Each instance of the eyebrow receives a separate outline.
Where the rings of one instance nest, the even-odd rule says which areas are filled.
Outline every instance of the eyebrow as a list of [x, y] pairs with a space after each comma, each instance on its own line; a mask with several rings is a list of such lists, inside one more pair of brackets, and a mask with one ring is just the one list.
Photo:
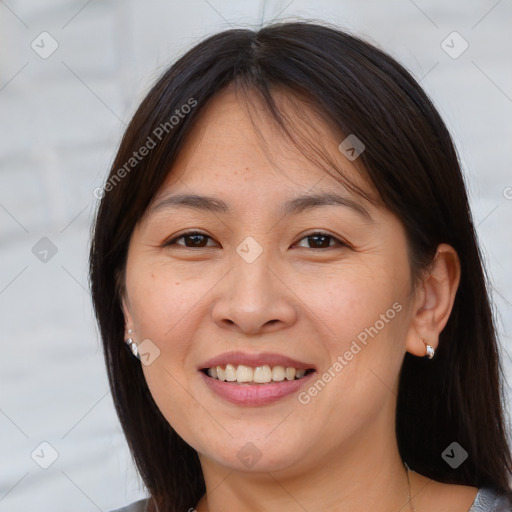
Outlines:
[[[318, 194], [309, 194], [288, 200], [282, 206], [280, 211], [283, 216], [288, 216], [301, 213], [316, 208], [326, 206], [343, 206], [353, 210], [356, 213], [370, 222], [374, 221], [367, 209], [359, 203], [347, 197], [344, 197], [334, 193], [322, 193]], [[188, 208], [203, 211], [222, 214], [226, 214], [230, 213], [230, 207], [226, 202], [220, 199], [209, 196], [203, 196], [192, 194], [186, 195], [172, 195], [166, 197], [149, 209], [146, 216], [149, 217], [160, 211], [175, 208]]]

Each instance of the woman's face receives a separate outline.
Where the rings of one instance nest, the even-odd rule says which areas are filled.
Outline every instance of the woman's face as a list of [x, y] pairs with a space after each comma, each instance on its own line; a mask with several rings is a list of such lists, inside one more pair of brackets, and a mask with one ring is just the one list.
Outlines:
[[[123, 301], [127, 328], [133, 328], [143, 354], [143, 371], [152, 396], [166, 419], [184, 440], [199, 452], [201, 461], [245, 471], [291, 470], [305, 468], [364, 445], [369, 450], [394, 436], [394, 415], [398, 375], [412, 326], [410, 269], [403, 225], [390, 212], [365, 202], [308, 160], [269, 123], [257, 122], [267, 145], [263, 148], [244, 106], [229, 89], [217, 96], [203, 113], [143, 220], [137, 225], [130, 242], [126, 271], [126, 294]], [[311, 111], [310, 135], [320, 141], [354, 182], [371, 192], [352, 163], [338, 149], [341, 140]], [[314, 195], [325, 199], [306, 200]], [[210, 199], [184, 198], [191, 195]]]

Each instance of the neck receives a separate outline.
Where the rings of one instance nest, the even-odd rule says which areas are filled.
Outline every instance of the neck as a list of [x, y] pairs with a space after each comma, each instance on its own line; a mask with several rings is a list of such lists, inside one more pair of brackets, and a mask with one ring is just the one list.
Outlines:
[[219, 512], [223, 510], [279, 510], [283, 512], [296, 512], [299, 508], [311, 512], [365, 512], [372, 510], [395, 512], [401, 510], [409, 512], [407, 473], [398, 451], [393, 430], [390, 442], [383, 442], [382, 429], [378, 438], [370, 436], [361, 437], [357, 440], [352, 439], [344, 445], [332, 450], [315, 461], [303, 461], [300, 467], [296, 466], [273, 472], [237, 472], [216, 464], [209, 460], [201, 460], [207, 492], [197, 507], [197, 512]]

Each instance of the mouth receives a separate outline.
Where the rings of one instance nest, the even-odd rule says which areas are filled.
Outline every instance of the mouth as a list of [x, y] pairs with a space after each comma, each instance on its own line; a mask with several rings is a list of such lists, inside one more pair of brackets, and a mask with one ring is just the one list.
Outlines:
[[215, 395], [236, 405], [255, 406], [268, 405], [295, 393], [309, 381], [317, 372], [314, 365], [298, 361], [281, 355], [268, 353], [262, 354], [251, 354], [231, 352], [212, 359], [198, 368], [204, 382]]
[[243, 385], [262, 385], [286, 381], [293, 381], [302, 379], [316, 370], [312, 368], [305, 369], [279, 365], [272, 366], [266, 365], [253, 367], [241, 364], [239, 365], [229, 363], [225, 365], [218, 365], [200, 370], [210, 378], [224, 382], [228, 382]]

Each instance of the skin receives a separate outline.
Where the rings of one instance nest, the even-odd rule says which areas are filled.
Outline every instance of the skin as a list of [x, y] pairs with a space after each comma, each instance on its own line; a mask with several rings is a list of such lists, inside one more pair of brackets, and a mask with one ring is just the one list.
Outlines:
[[[439, 336], [449, 317], [460, 278], [460, 264], [454, 248], [440, 244], [435, 265], [416, 288], [412, 287], [404, 228], [399, 219], [383, 208], [369, 204], [304, 157], [269, 121], [259, 124], [266, 146], [255, 132], [245, 104], [228, 88], [214, 98], [201, 116], [149, 210], [170, 193], [210, 195], [228, 202], [231, 213], [206, 212], [187, 208], [162, 209], [144, 217], [133, 232], [128, 253], [123, 306], [127, 329], [134, 329], [136, 342], [148, 339], [161, 350], [159, 356], [142, 370], [159, 409], [181, 437], [198, 451], [208, 492], [198, 504], [190, 504], [199, 511], [265, 510], [296, 511], [409, 511], [407, 478], [397, 447], [394, 423], [399, 371], [406, 351], [422, 358], [426, 354], [422, 338], [436, 349]], [[307, 405], [299, 402], [295, 393], [271, 405], [252, 407], [235, 405], [220, 398], [207, 387], [196, 368], [210, 358], [227, 351], [276, 352], [314, 365], [321, 374], [349, 349], [356, 336], [374, 323], [397, 302], [403, 307]], [[410, 472], [411, 493], [416, 511], [465, 512], [472, 505], [477, 488], [444, 484]], [[362, 177], [355, 162], [348, 161], [337, 148], [342, 138], [316, 113], [303, 106], [310, 119], [310, 137], [335, 159], [350, 179], [370, 193], [375, 193]], [[284, 202], [301, 194], [327, 191], [339, 193], [362, 204], [374, 218], [371, 222], [345, 206], [327, 205], [284, 218], [277, 209]], [[245, 262], [235, 250], [248, 235], [262, 247], [262, 254], [252, 263]], [[250, 469], [236, 455], [250, 441], [262, 456]], [[192, 240], [180, 238], [172, 245], [164, 245], [189, 230], [199, 230], [209, 238], [202, 239], [206, 247], [186, 247]], [[324, 239], [327, 248], [306, 237], [321, 230], [335, 237]]]

